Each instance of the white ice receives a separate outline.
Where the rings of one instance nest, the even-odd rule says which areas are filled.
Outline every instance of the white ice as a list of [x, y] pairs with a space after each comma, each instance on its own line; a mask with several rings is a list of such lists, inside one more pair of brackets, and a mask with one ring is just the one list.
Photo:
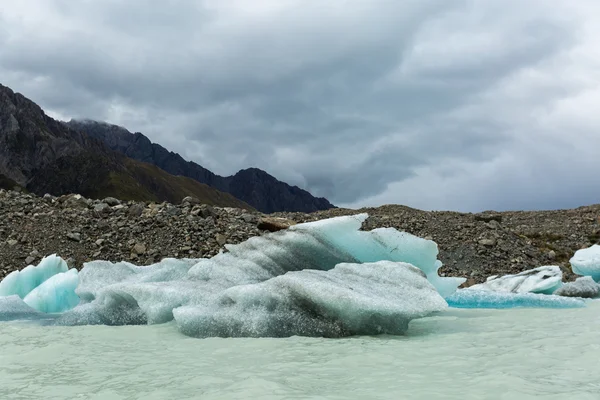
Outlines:
[[56, 255], [52, 255], [44, 258], [36, 267], [31, 265], [20, 271], [14, 271], [4, 278], [0, 283], [0, 296], [18, 295], [22, 299], [42, 283], [56, 274], [68, 271], [68, 267], [65, 261]]
[[570, 260], [573, 272], [579, 275], [592, 277], [596, 282], [600, 282], [600, 245], [594, 245], [589, 248], [578, 250]]
[[306, 270], [291, 272], [258, 284], [234, 286], [224, 291], [212, 302], [196, 306], [181, 307], [174, 310], [175, 319], [181, 331], [187, 335], [197, 337], [274, 337], [295, 335], [312, 336], [339, 337], [361, 334], [402, 334], [407, 330], [409, 321], [447, 308], [447, 304], [432, 284], [427, 281], [424, 272], [409, 264], [385, 261], [375, 263], [357, 264], [343, 263], [328, 271]]
[[528, 293], [551, 294], [556, 290], [562, 286], [562, 272], [558, 266], [543, 266], [537, 268], [525, 271], [515, 275], [495, 276], [490, 277], [484, 283], [471, 286], [469, 289], [474, 290], [479, 290], [514, 293]]

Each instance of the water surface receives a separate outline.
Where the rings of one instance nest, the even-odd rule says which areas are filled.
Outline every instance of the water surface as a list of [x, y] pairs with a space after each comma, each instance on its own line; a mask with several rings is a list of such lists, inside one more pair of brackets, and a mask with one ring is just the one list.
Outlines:
[[195, 339], [182, 336], [172, 325], [121, 327], [88, 326], [76, 327], [42, 327], [33, 324], [0, 323], [0, 399], [330, 399], [586, 399], [600, 399], [600, 302], [581, 309], [452, 310], [441, 315], [411, 322], [407, 337], [358, 337], [346, 339], [320, 339], [296, 337], [285, 339]]

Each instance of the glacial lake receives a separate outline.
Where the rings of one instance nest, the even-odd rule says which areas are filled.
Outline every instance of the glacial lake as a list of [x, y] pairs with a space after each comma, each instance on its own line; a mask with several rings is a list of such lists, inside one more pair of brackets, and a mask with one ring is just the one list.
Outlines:
[[0, 323], [0, 399], [290, 399], [519, 399], [600, 399], [600, 302], [593, 302], [585, 308], [571, 309], [450, 310], [437, 316], [412, 321], [406, 336], [355, 337], [346, 339], [321, 339], [298, 337], [282, 339], [196, 339], [183, 336], [172, 325], [115, 327], [97, 326], [65, 327], [45, 327], [23, 322]]

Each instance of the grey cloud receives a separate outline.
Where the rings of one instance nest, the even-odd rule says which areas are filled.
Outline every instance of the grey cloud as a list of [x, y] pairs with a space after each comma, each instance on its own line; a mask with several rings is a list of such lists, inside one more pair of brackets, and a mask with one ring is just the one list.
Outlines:
[[[522, 123], [522, 110], [542, 108], [548, 101], [570, 95], [572, 89], [564, 84], [545, 85], [527, 98], [513, 103], [500, 88], [523, 70], [544, 71], [563, 54], [580, 44], [579, 20], [564, 18], [562, 8], [551, 9], [543, 2], [444, 0], [392, 2], [381, 0], [349, 2], [271, 2], [264, 0], [253, 3], [179, 0], [160, 4], [144, 1], [117, 2], [110, 0], [74, 3], [66, 0], [29, 0], [44, 12], [41, 24], [18, 18], [9, 5], [0, 17], [0, 70], [5, 83], [60, 115], [107, 120], [147, 134], [153, 140], [223, 175], [245, 167], [258, 166], [283, 179], [328, 197], [334, 203], [360, 205], [373, 199], [403, 202], [402, 193], [395, 192], [405, 182], [414, 190], [430, 186], [419, 178], [419, 171], [430, 170], [428, 179], [461, 183], [465, 172], [455, 165], [482, 165], [513, 151], [520, 135], [541, 135], [540, 129]], [[478, 194], [479, 201], [462, 200], [475, 209], [482, 202], [498, 206], [528, 203], [523, 199], [513, 202], [522, 186], [506, 164], [494, 178], [507, 194], [491, 198]], [[458, 207], [447, 187], [448, 196], [432, 200], [425, 194], [415, 200], [438, 207]], [[524, 160], [527, 166], [540, 160]]]

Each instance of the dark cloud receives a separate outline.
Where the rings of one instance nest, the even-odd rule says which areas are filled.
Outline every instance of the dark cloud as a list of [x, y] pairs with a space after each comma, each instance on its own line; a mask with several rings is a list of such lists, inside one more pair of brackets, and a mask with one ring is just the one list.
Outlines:
[[[546, 2], [449, 0], [372, 1], [176, 0], [165, 2], [103, 0], [99, 1], [23, 0], [0, 10], [0, 73], [4, 83], [29, 96], [55, 116], [103, 119], [147, 134], [151, 139], [217, 172], [225, 175], [253, 165], [342, 205], [405, 203], [418, 207], [463, 209], [561, 207], [598, 201], [596, 189], [572, 179], [600, 166], [596, 158], [581, 157], [581, 152], [600, 141], [594, 134], [600, 126], [593, 108], [579, 105], [598, 102], [598, 80], [594, 78], [600, 59], [594, 43], [598, 7], [593, 0], [571, 3], [561, 0], [548, 7]], [[578, 160], [569, 164], [547, 160], [556, 158]]]

